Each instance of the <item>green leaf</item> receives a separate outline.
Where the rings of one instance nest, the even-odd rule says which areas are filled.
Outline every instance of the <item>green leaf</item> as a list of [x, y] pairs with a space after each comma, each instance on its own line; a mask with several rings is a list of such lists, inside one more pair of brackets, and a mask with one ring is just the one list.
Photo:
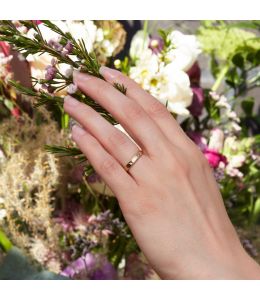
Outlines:
[[252, 223], [256, 223], [259, 220], [260, 216], [260, 197], [259, 197], [254, 204], [253, 210], [251, 214], [251, 221]]
[[4, 251], [8, 251], [12, 248], [12, 244], [6, 236], [3, 231], [0, 230], [0, 245], [3, 249]]
[[251, 97], [250, 97], [246, 99], [241, 102], [241, 107], [245, 113], [246, 115], [246, 116], [250, 117], [248, 116], [252, 116], [253, 109], [254, 105], [254, 99]]
[[260, 49], [256, 52], [255, 57], [255, 65], [258, 66], [259, 66], [260, 62]]
[[241, 69], [245, 68], [244, 67], [244, 59], [241, 53], [236, 53], [232, 58], [232, 60], [233, 64]]

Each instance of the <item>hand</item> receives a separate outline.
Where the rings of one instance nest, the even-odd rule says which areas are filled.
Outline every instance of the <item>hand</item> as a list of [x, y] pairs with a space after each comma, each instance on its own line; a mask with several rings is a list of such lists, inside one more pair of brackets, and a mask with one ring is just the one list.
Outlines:
[[[81, 103], [69, 96], [65, 100], [64, 107], [65, 111], [81, 124], [82, 128], [76, 125], [72, 129], [72, 137], [82, 151], [99, 174], [117, 197], [124, 216], [138, 244], [150, 263], [161, 278], [168, 279], [233, 279], [260, 278], [259, 266], [246, 254], [228, 217], [219, 191], [213, 175], [208, 163], [198, 148], [186, 135], [172, 116], [161, 103], [143, 90], [133, 81], [118, 71], [103, 67], [99, 70], [106, 81], [78, 72], [74, 73], [74, 82], [83, 92], [91, 97], [114, 116], [113, 117], [123, 126], [131, 138], [113, 126], [89, 106]], [[137, 162], [127, 172], [124, 167], [138, 151], [139, 147], [143, 150], [143, 154]], [[123, 84], [127, 89], [126, 97], [112, 86], [114, 82]]]

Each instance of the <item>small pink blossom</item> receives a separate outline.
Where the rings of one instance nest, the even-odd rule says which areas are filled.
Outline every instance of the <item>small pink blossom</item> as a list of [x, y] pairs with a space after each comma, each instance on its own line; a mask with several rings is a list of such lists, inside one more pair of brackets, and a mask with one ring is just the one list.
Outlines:
[[207, 149], [203, 151], [204, 155], [207, 159], [209, 163], [212, 168], [217, 168], [221, 162], [224, 162], [222, 163], [227, 164], [227, 158], [223, 155], [217, 151], [216, 150], [207, 148]]

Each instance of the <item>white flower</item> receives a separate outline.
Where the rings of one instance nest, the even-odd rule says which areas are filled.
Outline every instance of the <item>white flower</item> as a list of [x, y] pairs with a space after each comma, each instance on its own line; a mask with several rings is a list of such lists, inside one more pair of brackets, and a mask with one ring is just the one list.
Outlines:
[[209, 145], [208, 145], [210, 149], [213, 149], [219, 152], [221, 152], [223, 148], [224, 140], [224, 133], [221, 129], [217, 128], [213, 130], [212, 129], [211, 136], [209, 141]]
[[229, 110], [231, 110], [231, 107], [229, 103], [228, 102], [227, 98], [223, 95], [221, 95], [217, 101], [216, 106], [225, 108]]
[[228, 164], [226, 167], [226, 172], [229, 176], [233, 177], [237, 177], [241, 178], [243, 177], [243, 173], [238, 169], [243, 166], [243, 165], [246, 160], [246, 156], [243, 154], [238, 154], [236, 155], [230, 156], [228, 159]]
[[[60, 39], [60, 35], [52, 30], [50, 29], [42, 23], [41, 22], [38, 26], [44, 39], [48, 42], [51, 40], [53, 40], [57, 41]], [[65, 21], [52, 21], [52, 23], [58, 27], [64, 32], [69, 32], [68, 27]], [[36, 32], [34, 29], [30, 29], [26, 34], [26, 36], [32, 39], [33, 39]]]
[[238, 132], [242, 130], [240, 129], [242, 129], [240, 125], [239, 126], [236, 122], [232, 122], [231, 124], [233, 129]]
[[178, 69], [171, 63], [165, 66], [165, 64], [160, 62], [158, 56], [152, 53], [151, 49], [146, 49], [148, 50], [142, 52], [140, 58], [137, 62], [135, 67], [131, 67], [129, 72], [129, 76], [134, 80], [141, 85], [142, 88], [148, 91], [162, 103], [166, 105], [167, 102], [167, 109], [179, 115], [188, 115], [189, 113], [187, 107], [191, 104], [192, 100], [192, 91], [190, 87], [190, 81], [188, 75], [184, 72]]
[[143, 89], [149, 90], [151, 86], [151, 81], [153, 77], [155, 77], [159, 69], [159, 64], [158, 57], [152, 53], [151, 49], [146, 49], [146, 51], [143, 51], [140, 56], [138, 61], [135, 66], [130, 68], [129, 75], [135, 81], [140, 84]]
[[79, 39], [83, 39], [86, 46], [87, 51], [90, 52], [93, 50], [93, 46], [96, 36], [97, 28], [93, 21], [86, 20], [82, 23], [83, 22], [71, 21], [67, 21], [66, 24], [68, 28], [68, 30], [76, 41]]
[[171, 62], [173, 63], [175, 67], [182, 70], [187, 71], [190, 69], [197, 59], [199, 54], [201, 53], [200, 45], [198, 41], [194, 35], [186, 35], [178, 31], [172, 31], [168, 36], [168, 38], [171, 42], [173, 46], [173, 49], [169, 49], [171, 50], [166, 54], [166, 58]]
[[166, 105], [168, 110], [179, 115], [189, 115], [189, 112], [187, 108], [192, 102], [192, 97], [193, 93], [190, 87], [190, 81], [188, 75], [184, 72], [175, 68], [175, 65], [169, 64], [162, 68], [157, 77], [158, 82], [157, 86], [157, 90], [152, 90], [151, 93], [162, 103]]
[[108, 40], [107, 39], [103, 40], [103, 41], [99, 43], [99, 50], [101, 53], [102, 54], [106, 57], [111, 57], [113, 54], [115, 48], [113, 44]]
[[220, 99], [220, 95], [218, 95], [215, 91], [211, 91], [209, 92], [210, 96], [214, 99], [212, 100], [218, 101]]
[[149, 43], [149, 38], [148, 33], [142, 30], [139, 30], [134, 36], [131, 42], [130, 50], [129, 53], [131, 58], [135, 60], [136, 59], [142, 59], [140, 58], [142, 54], [142, 53], [148, 49]]
[[104, 32], [102, 28], [98, 28], [96, 32], [96, 42], [102, 42], [104, 38]]
[[229, 159], [229, 163], [228, 165], [233, 168], [238, 168], [242, 166], [246, 159], [246, 156], [243, 154], [237, 154], [239, 155], [232, 156], [230, 160]]
[[228, 136], [225, 140], [224, 147], [229, 153], [229, 149], [234, 152], [238, 151], [238, 145], [237, 138], [234, 136]]
[[[86, 21], [82, 22], [76, 21], [52, 21], [57, 26], [64, 32], [70, 32], [75, 40], [83, 39], [87, 49], [90, 53], [93, 49], [93, 45], [96, 37], [97, 28], [93, 21]], [[51, 64], [52, 56], [45, 52], [46, 53], [41, 54], [27, 55], [26, 59], [30, 64], [32, 77], [39, 79], [43, 79], [45, 75], [45, 67]], [[42, 23], [38, 25], [44, 39], [48, 42], [51, 40], [58, 42], [60, 39], [60, 35], [47, 27]], [[60, 72], [66, 76], [70, 71], [71, 67], [65, 64], [59, 64], [58, 67]], [[33, 29], [31, 29], [27, 32], [26, 36], [30, 38], [34, 38], [34, 34], [37, 32]], [[35, 88], [40, 89], [42, 85], [36, 84]], [[73, 60], [77, 59], [71, 55], [71, 59]], [[60, 91], [62, 92], [58, 94], [64, 94], [64, 91]]]
[[243, 173], [236, 168], [230, 168], [228, 165], [226, 168], [226, 172], [229, 176], [234, 177], [242, 178], [243, 177]]
[[78, 88], [77, 85], [74, 84], [70, 84], [67, 88], [67, 90], [68, 94], [72, 94], [76, 93]]

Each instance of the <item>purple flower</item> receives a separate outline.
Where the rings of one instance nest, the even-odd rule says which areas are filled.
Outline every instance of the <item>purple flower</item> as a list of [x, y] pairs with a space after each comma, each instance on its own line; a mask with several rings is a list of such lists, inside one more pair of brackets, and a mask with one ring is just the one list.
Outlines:
[[102, 182], [100, 181], [102, 181], [100, 175], [96, 173], [92, 173], [94, 174], [89, 175], [87, 178], [88, 183]]
[[192, 103], [188, 108], [192, 115], [197, 117], [201, 115], [204, 105], [204, 93], [202, 88], [198, 86], [194, 86], [193, 88], [192, 86], [193, 96]]
[[46, 70], [45, 79], [48, 80], [53, 80], [55, 77], [57, 73], [57, 71], [56, 67], [52, 66], [53, 65], [48, 65], [45, 70]]
[[200, 132], [192, 131], [188, 132], [187, 133], [187, 134], [193, 141], [201, 150], [202, 151], [203, 151], [207, 148], [207, 144], [205, 139]]
[[156, 54], [157, 54], [161, 52], [163, 48], [164, 44], [162, 38], [158, 37], [151, 37], [149, 41], [149, 47], [155, 55]]
[[117, 279], [117, 273], [115, 269], [112, 264], [108, 261], [106, 257], [98, 254], [87, 253], [86, 255], [79, 258], [61, 272], [61, 275], [75, 279], [83, 279], [102, 280], [106, 280]]
[[201, 70], [199, 66], [198, 62], [195, 62], [192, 67], [188, 70], [187, 74], [188, 74], [190, 79], [191, 85], [199, 85], [200, 81], [201, 74]]
[[92, 275], [90, 279], [95, 280], [105, 280], [116, 279], [117, 277], [117, 273], [115, 269], [111, 263], [106, 260], [103, 263], [103, 264], [102, 268], [96, 269]]
[[55, 39], [50, 39], [48, 43], [49, 46], [60, 52], [63, 50], [63, 47], [59, 42], [60, 39], [54, 40]]
[[64, 48], [65, 49], [67, 50], [67, 54], [71, 54], [73, 50], [73, 44], [69, 41], [68, 41]]

